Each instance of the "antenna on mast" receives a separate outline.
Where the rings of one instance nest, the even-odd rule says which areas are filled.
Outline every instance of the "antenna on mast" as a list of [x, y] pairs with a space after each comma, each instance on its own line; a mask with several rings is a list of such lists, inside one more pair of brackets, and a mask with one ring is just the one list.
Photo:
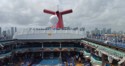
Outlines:
[[57, 11], [60, 11], [59, 4], [57, 4]]
[[61, 0], [58, 0], [57, 7], [57, 11], [61, 12], [62, 10], [63, 12], [63, 8], [62, 1]]

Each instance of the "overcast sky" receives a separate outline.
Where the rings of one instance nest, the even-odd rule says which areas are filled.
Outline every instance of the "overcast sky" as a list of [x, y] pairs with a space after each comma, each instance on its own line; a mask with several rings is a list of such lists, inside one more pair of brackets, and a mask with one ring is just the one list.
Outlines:
[[62, 9], [62, 10], [71, 9], [73, 9], [73, 13], [62, 16], [64, 17], [64, 22], [65, 26], [78, 27], [76, 26], [82, 27], [86, 27], [87, 29], [91, 29], [97, 27], [104, 28], [102, 27], [111, 28], [117, 30], [124, 30], [125, 26], [125, 0], [59, 0], [61, 1], [57, 0], [0, 0], [0, 26], [47, 26], [48, 24], [49, 18], [51, 15], [43, 13], [43, 9], [49, 9], [55, 11], [57, 10], [57, 4], [62, 4], [60, 5]]

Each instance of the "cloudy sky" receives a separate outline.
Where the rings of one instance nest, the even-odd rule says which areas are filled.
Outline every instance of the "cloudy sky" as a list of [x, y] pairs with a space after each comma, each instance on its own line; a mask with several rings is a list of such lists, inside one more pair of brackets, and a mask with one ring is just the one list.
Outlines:
[[125, 0], [0, 0], [0, 26], [47, 26], [49, 21], [49, 18], [51, 15], [43, 13], [43, 10], [44, 8], [49, 9], [55, 11], [57, 10], [57, 5], [60, 4], [60, 8], [61, 6], [62, 10], [69, 9], [73, 9], [73, 13], [62, 16], [64, 17], [64, 22], [65, 26], [78, 27], [76, 26], [82, 27], [86, 27], [87, 29], [91, 29], [97, 27], [101, 28], [105, 27], [107, 28], [111, 28], [115, 30], [124, 30], [125, 26]]

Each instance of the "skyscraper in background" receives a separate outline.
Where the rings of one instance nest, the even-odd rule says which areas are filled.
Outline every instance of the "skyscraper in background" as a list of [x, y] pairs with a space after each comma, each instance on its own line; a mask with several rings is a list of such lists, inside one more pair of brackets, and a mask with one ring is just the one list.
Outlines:
[[0, 26], [0, 38], [2, 34], [2, 28]]
[[2, 32], [2, 33], [5, 38], [7, 36], [7, 32], [5, 31]]
[[17, 27], [15, 27], [15, 31], [13, 32], [17, 32]]
[[11, 36], [11, 33], [9, 29], [7, 30], [5, 31], [7, 31], [7, 35], [10, 36]]
[[105, 34], [106, 32], [106, 28], [104, 28], [101, 30], [101, 34]]
[[108, 30], [107, 28], [107, 33], [109, 34], [113, 33], [111, 31], [111, 28], [109, 28]]
[[94, 32], [95, 30], [95, 34], [100, 34], [100, 30], [97, 28], [95, 28]]
[[11, 36], [15, 35], [14, 34], [14, 27], [11, 27]]

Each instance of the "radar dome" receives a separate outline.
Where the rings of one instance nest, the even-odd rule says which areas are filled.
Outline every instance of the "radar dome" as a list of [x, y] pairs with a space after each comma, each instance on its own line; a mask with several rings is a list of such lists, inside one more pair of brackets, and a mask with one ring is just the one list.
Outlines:
[[52, 15], [50, 18], [50, 22], [52, 25], [56, 25], [57, 24], [59, 19], [58, 18], [56, 15]]

